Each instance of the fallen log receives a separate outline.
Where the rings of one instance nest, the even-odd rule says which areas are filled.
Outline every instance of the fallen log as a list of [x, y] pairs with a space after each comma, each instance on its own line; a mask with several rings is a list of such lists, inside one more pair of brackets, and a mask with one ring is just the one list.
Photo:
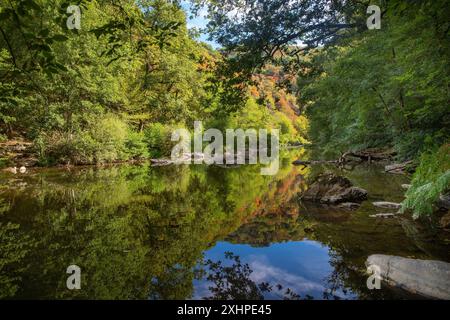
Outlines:
[[311, 161], [297, 160], [292, 163], [292, 164], [296, 166], [305, 166], [321, 164], [336, 164], [337, 162], [336, 160], [330, 161]]
[[343, 163], [347, 162], [349, 157], [360, 159], [361, 162], [365, 161], [367, 162], [388, 160], [392, 160], [395, 155], [395, 152], [391, 151], [385, 151], [378, 149], [365, 149], [367, 150], [357, 151], [351, 151], [344, 153], [340, 158], [338, 162]]
[[[359, 162], [367, 162], [388, 160], [392, 160], [395, 155], [395, 153], [391, 151], [383, 151], [376, 149], [368, 149], [363, 151], [353, 152], [354, 151], [344, 153], [338, 160], [325, 161], [325, 160], [312, 161], [298, 160], [293, 162], [294, 165], [301, 166], [306, 166], [320, 164], [337, 164], [341, 166], [351, 162], [358, 162], [354, 160], [358, 158]], [[349, 159], [353, 157], [354, 159]]]
[[408, 162], [397, 164], [389, 165], [385, 167], [385, 172], [389, 173], [398, 174], [406, 174], [404, 173], [408, 170], [406, 169], [413, 164], [413, 161], [406, 161]]

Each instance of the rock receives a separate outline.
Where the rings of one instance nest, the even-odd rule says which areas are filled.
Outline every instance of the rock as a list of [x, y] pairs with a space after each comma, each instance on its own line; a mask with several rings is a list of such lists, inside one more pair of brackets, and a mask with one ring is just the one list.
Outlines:
[[0, 157], [7, 158], [9, 163], [13, 163], [18, 166], [33, 167], [37, 165], [38, 161], [35, 151], [33, 148], [33, 143], [19, 139], [17, 140], [9, 140], [5, 142], [0, 143]]
[[444, 194], [446, 195], [441, 195], [438, 201], [437, 200], [436, 206], [440, 208], [440, 209], [449, 210], [450, 210], [450, 194]]
[[322, 202], [325, 203], [336, 204], [350, 201], [361, 202], [367, 199], [368, 194], [367, 191], [361, 188], [355, 187], [351, 187], [344, 190], [331, 195], [327, 195], [322, 198]]
[[302, 200], [307, 201], [316, 202], [335, 205], [348, 202], [361, 202], [367, 199], [368, 194], [366, 190], [352, 186], [352, 183], [346, 178], [332, 174], [321, 174], [315, 181], [301, 196]]
[[170, 160], [164, 159], [151, 159], [150, 161], [153, 166], [165, 166], [173, 164], [174, 163]]
[[357, 203], [348, 202], [346, 203], [341, 203], [338, 207], [343, 209], [350, 210], [356, 210], [360, 208], [361, 206], [361, 204]]
[[383, 213], [385, 214], [380, 214], [370, 215], [371, 218], [393, 218], [397, 215], [396, 214], [390, 213]]
[[402, 186], [401, 187], [406, 190], [408, 190], [412, 187], [411, 186], [410, 184], [402, 184]]
[[400, 210], [402, 206], [401, 204], [389, 202], [375, 202], [372, 204], [376, 207], [386, 209]]
[[400, 257], [383, 255], [371, 255], [366, 262], [366, 266], [371, 268], [380, 272], [378, 275], [390, 285], [399, 287], [412, 293], [431, 298], [449, 300], [450, 298], [450, 263], [439, 261], [408, 259]]
[[450, 213], [448, 213], [443, 217], [441, 218], [440, 223], [441, 227], [445, 229], [450, 229]]
[[17, 174], [17, 168], [15, 167], [13, 168], [8, 168], [1, 170], [4, 172], [12, 173], [13, 174]]

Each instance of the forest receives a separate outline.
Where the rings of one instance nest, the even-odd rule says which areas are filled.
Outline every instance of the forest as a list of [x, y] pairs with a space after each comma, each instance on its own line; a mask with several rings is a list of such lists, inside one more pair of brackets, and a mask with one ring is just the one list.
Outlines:
[[[169, 156], [172, 148], [171, 133], [176, 128], [192, 129], [194, 120], [203, 120], [210, 128], [279, 128], [281, 145], [308, 145], [316, 149], [321, 159], [335, 159], [346, 152], [373, 149], [392, 150], [398, 162], [411, 161], [412, 183], [403, 206], [417, 217], [433, 213], [432, 204], [450, 188], [449, 27], [450, 6], [443, 0], [318, 1], [248, 0], [244, 6], [237, 0], [192, 0], [187, 11], [185, 1], [153, 0], [0, 0], [0, 165], [6, 169], [22, 161], [26, 166], [87, 165], [132, 161]], [[381, 29], [369, 30], [366, 25], [368, 4], [377, 4], [381, 9]], [[206, 12], [208, 22], [205, 31], [187, 27], [189, 18]], [[73, 4], [80, 8], [80, 28], [68, 26], [77, 12], [68, 10]], [[215, 48], [200, 40], [201, 31], [218, 44]], [[18, 145], [22, 151], [10, 150], [10, 145]]]

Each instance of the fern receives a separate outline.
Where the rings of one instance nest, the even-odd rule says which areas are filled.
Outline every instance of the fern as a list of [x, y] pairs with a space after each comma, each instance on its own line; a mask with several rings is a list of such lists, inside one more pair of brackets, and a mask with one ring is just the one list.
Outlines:
[[406, 200], [403, 202], [402, 211], [411, 210], [415, 219], [424, 216], [433, 214], [434, 210], [434, 205], [441, 195], [449, 191], [450, 191], [450, 145], [445, 145], [434, 153], [427, 153], [422, 155], [420, 165], [413, 177], [412, 186], [408, 191], [406, 195]]

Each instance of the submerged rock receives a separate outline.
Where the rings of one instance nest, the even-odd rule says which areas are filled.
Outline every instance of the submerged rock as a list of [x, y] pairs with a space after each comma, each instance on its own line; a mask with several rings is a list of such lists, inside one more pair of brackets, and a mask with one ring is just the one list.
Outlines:
[[449, 300], [450, 298], [450, 263], [439, 261], [408, 259], [400, 257], [383, 255], [371, 255], [366, 262], [366, 266], [376, 270], [380, 271], [379, 276], [390, 285], [395, 286], [416, 294], [431, 298]]
[[368, 194], [367, 191], [361, 188], [355, 187], [351, 187], [344, 190], [340, 191], [335, 194], [327, 195], [322, 198], [322, 201], [326, 203], [334, 204], [339, 203], [350, 201], [361, 202], [367, 199]]
[[382, 213], [380, 214], [370, 215], [371, 218], [382, 218], [386, 219], [389, 218], [393, 218], [397, 215], [393, 213]]
[[336, 205], [342, 203], [355, 202], [359, 203], [367, 199], [368, 195], [367, 191], [363, 189], [355, 187], [352, 184], [348, 179], [334, 174], [321, 174], [315, 181], [301, 196], [302, 200], [307, 201]]
[[402, 205], [398, 203], [386, 202], [375, 202], [372, 204], [376, 207], [386, 209], [400, 210], [402, 206]]
[[450, 229], [450, 213], [447, 213], [446, 215], [441, 218], [440, 223], [441, 227], [445, 229]]
[[359, 203], [348, 202], [346, 203], [341, 203], [338, 207], [343, 209], [350, 210], [356, 210], [360, 208], [361, 206], [361, 204]]

